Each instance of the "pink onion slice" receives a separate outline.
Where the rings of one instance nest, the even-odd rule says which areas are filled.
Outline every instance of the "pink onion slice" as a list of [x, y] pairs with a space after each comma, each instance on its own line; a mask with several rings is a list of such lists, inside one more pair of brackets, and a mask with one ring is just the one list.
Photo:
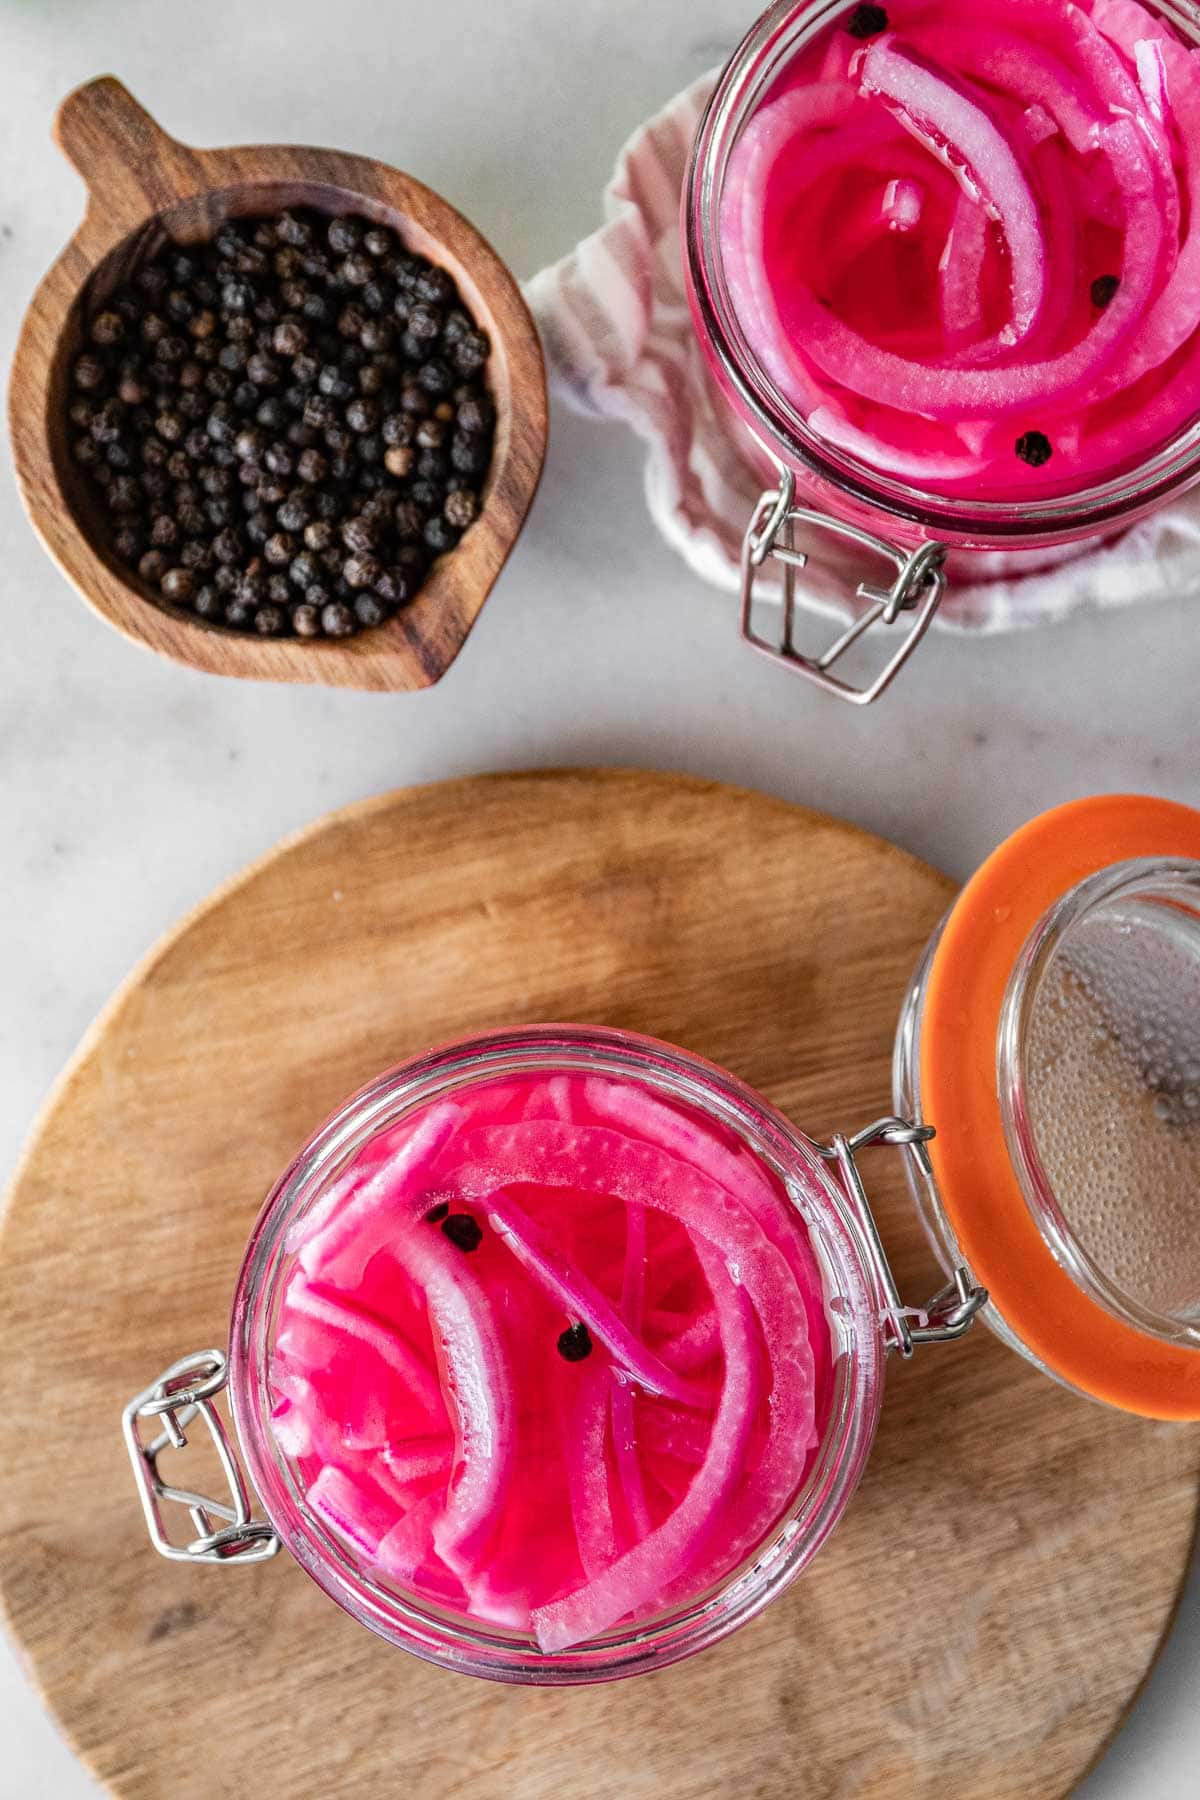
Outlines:
[[388, 1200], [401, 1184], [415, 1184], [465, 1121], [464, 1109], [449, 1100], [431, 1107], [413, 1126], [403, 1121], [388, 1134], [385, 1148], [369, 1145], [332, 1191], [338, 1196], [332, 1208], [322, 1202], [317, 1216], [294, 1245], [304, 1271], [333, 1286], [352, 1288], [358, 1284], [371, 1257], [389, 1245], [396, 1221]]
[[715, 1356], [720, 1347], [715, 1311], [704, 1312], [684, 1325], [675, 1327], [659, 1346], [659, 1352], [670, 1365], [683, 1373], [689, 1373], [701, 1367]]
[[[569, 1318], [583, 1321], [631, 1376], [648, 1390], [689, 1404], [704, 1405], [708, 1396], [673, 1371], [632, 1332], [595, 1284], [550, 1242], [508, 1193], [501, 1190], [486, 1195], [489, 1221], [500, 1234], [506, 1246], [532, 1275], [559, 1298]], [[530, 1131], [538, 1128], [531, 1124], [523, 1129]], [[471, 1138], [485, 1135], [476, 1131]], [[456, 1170], [456, 1186], [461, 1182]]]
[[1039, 317], [1045, 300], [1046, 247], [1035, 199], [1024, 172], [1005, 137], [983, 108], [962, 92], [883, 38], [872, 43], [863, 55], [859, 71], [862, 90], [883, 100], [906, 128], [940, 158], [948, 161], [965, 186], [996, 212], [1008, 247], [1012, 298], [1012, 343], [1027, 335]]
[[988, 245], [988, 218], [982, 206], [964, 191], [960, 191], [939, 269], [939, 294], [944, 331], [949, 344], [953, 345], [979, 334], [982, 322], [981, 284]]
[[[651, 1525], [644, 1480], [638, 1456], [633, 1389], [617, 1369], [611, 1371], [610, 1405], [614, 1452], [625, 1505], [636, 1536], [645, 1537]], [[640, 1337], [643, 1327], [647, 1242], [647, 1224], [645, 1210], [640, 1206], [626, 1207], [626, 1244], [620, 1307], [622, 1319], [632, 1332]]]
[[399, 1376], [408, 1391], [432, 1420], [439, 1421], [443, 1418], [442, 1398], [435, 1378], [419, 1355], [398, 1332], [355, 1305], [345, 1297], [314, 1281], [293, 1281], [288, 1286], [288, 1305], [294, 1312], [311, 1318], [343, 1337], [354, 1340], [374, 1353]]
[[753, 1317], [748, 1297], [730, 1278], [719, 1258], [705, 1249], [706, 1268], [721, 1326], [726, 1366], [721, 1397], [713, 1423], [708, 1453], [679, 1504], [658, 1527], [582, 1588], [532, 1612], [532, 1622], [539, 1647], [545, 1652], [561, 1651], [600, 1635], [624, 1617], [649, 1611], [688, 1565], [738, 1480], [757, 1399]]
[[314, 1513], [341, 1538], [371, 1563], [376, 1560], [380, 1544], [394, 1521], [395, 1509], [391, 1501], [368, 1479], [345, 1468], [327, 1464], [319, 1470], [306, 1493], [307, 1503]]
[[445, 1404], [455, 1426], [455, 1468], [443, 1512], [433, 1521], [433, 1546], [449, 1568], [462, 1579], [478, 1567], [500, 1515], [514, 1455], [515, 1409], [513, 1381], [507, 1352], [487, 1294], [465, 1265], [465, 1259], [440, 1233], [414, 1228], [403, 1234], [396, 1252], [425, 1293], [439, 1348]]
[[965, 24], [950, 16], [922, 22], [920, 45], [924, 54], [957, 74], [982, 79], [1005, 93], [1017, 97], [1026, 110], [1036, 108], [1053, 122], [1079, 156], [1096, 150], [1100, 128], [1109, 116], [1089, 99], [1087, 91], [1068, 65], [1032, 38], [977, 19]]
[[881, 208], [883, 219], [892, 230], [906, 231], [913, 229], [920, 221], [924, 203], [924, 192], [920, 183], [912, 179], [900, 177], [889, 180], [885, 186]]
[[648, 1451], [656, 1456], [666, 1456], [692, 1466], [699, 1466], [707, 1455], [711, 1433], [709, 1423], [693, 1414], [662, 1406], [646, 1407], [642, 1435]]
[[614, 1562], [618, 1551], [607, 1449], [611, 1371], [604, 1363], [594, 1362], [580, 1369], [577, 1395], [569, 1423], [566, 1445], [566, 1468], [572, 1515], [582, 1570], [591, 1582]]
[[380, 1540], [373, 1560], [379, 1569], [397, 1583], [407, 1586], [413, 1585], [419, 1572], [427, 1567], [432, 1558], [430, 1531], [443, 1503], [441, 1495], [434, 1493], [422, 1497], [390, 1527]]
[[414, 1484], [443, 1474], [449, 1479], [453, 1454], [453, 1441], [447, 1433], [407, 1438], [398, 1446], [385, 1446], [381, 1454], [382, 1464], [397, 1487], [404, 1489]]

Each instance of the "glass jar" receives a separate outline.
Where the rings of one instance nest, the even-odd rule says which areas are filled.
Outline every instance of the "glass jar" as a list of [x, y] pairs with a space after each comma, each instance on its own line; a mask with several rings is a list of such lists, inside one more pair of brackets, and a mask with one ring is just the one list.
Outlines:
[[[1200, 479], [1200, 421], [1194, 420], [1134, 467], [1069, 493], [1014, 501], [982, 501], [965, 494], [942, 493], [876, 469], [820, 433], [782, 393], [751, 346], [733, 305], [719, 226], [724, 185], [738, 137], [766, 98], [783, 67], [850, 8], [851, 0], [777, 0], [754, 24], [725, 66], [699, 126], [684, 187], [682, 218], [684, 276], [695, 328], [714, 379], [748, 433], [769, 482], [747, 527], [742, 554], [741, 630], [750, 645], [846, 700], [867, 704], [882, 692], [922, 637], [943, 595], [947, 562], [970, 580], [1045, 566], [1120, 530], [1164, 505]], [[831, 543], [854, 580], [864, 556], [875, 559], [855, 592], [861, 605], [853, 623], [821, 657], [803, 654], [793, 645], [794, 571]], [[895, 625], [904, 615], [909, 629], [874, 678], [856, 688], [832, 672], [840, 657], [874, 625]], [[754, 627], [755, 579], [769, 562], [783, 583], [783, 626], [777, 643]], [[1200, 9], [1190, 0], [1144, 0], [1181, 37], [1200, 43]]]
[[903, 1008], [895, 1051], [894, 1094], [908, 1117], [936, 1116], [941, 1130], [911, 1188], [935, 1252], [945, 1268], [965, 1266], [991, 1295], [982, 1315], [1006, 1343], [1074, 1391], [1147, 1417], [1200, 1419], [1200, 1249], [1195, 1197], [1200, 1185], [1200, 813], [1164, 801], [1106, 795], [1064, 806], [1033, 821], [1000, 847], [972, 878], [925, 950]]
[[[855, 1158], [871, 1144], [893, 1145], [924, 1171], [928, 1131], [891, 1118], [825, 1146], [815, 1143], [736, 1077], [681, 1050], [631, 1033], [548, 1025], [475, 1038], [432, 1051], [384, 1075], [347, 1102], [305, 1145], [269, 1195], [249, 1240], [234, 1296], [227, 1358], [216, 1349], [181, 1359], [125, 1408], [124, 1432], [152, 1541], [163, 1556], [187, 1562], [257, 1562], [285, 1547], [339, 1606], [387, 1640], [439, 1665], [498, 1680], [551, 1685], [594, 1682], [664, 1666], [714, 1643], [760, 1611], [805, 1568], [843, 1515], [870, 1453], [880, 1415], [886, 1353], [961, 1336], [985, 1298], [957, 1275], [923, 1310], [902, 1305], [867, 1202]], [[823, 1428], [801, 1484], [761, 1541], [727, 1575], [648, 1619], [620, 1626], [560, 1653], [540, 1650], [529, 1634], [485, 1627], [389, 1581], [314, 1511], [271, 1426], [270, 1365], [283, 1290], [305, 1228], [362, 1148], [431, 1101], [459, 1095], [468, 1105], [472, 1087], [531, 1072], [547, 1077], [580, 1073], [629, 1083], [711, 1122], [752, 1156], [778, 1185], [779, 1229], [791, 1231], [798, 1218], [820, 1270], [822, 1312], [832, 1355]], [[198, 1418], [211, 1433], [230, 1492], [217, 1502], [171, 1485], [158, 1468], [165, 1451], [185, 1447], [187, 1426]], [[193, 1536], [182, 1541], [167, 1523], [180, 1504], [192, 1518]], [[227, 1382], [233, 1419], [232, 1442], [214, 1402]], [[267, 1519], [252, 1516], [255, 1494]]]

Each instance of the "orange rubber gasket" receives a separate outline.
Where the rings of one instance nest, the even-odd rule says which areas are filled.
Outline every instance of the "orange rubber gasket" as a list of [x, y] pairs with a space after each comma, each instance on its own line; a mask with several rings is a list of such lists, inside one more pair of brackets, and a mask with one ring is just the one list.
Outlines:
[[1200, 1352], [1157, 1339], [1117, 1319], [1084, 1293], [1055, 1259], [1033, 1220], [1008, 1154], [997, 1091], [996, 1048], [1002, 1004], [1010, 974], [1026, 939], [1043, 914], [1079, 881], [1111, 864], [1148, 855], [1200, 859], [1200, 812], [1179, 804], [1141, 796], [1111, 794], [1069, 803], [1039, 816], [1002, 843], [965, 887], [949, 916], [932, 960], [923, 1005], [919, 1053], [922, 1114], [938, 1128], [929, 1148], [948, 1220], [965, 1260], [1015, 1334], [1048, 1369], [1097, 1399], [1138, 1414], [1165, 1420], [1200, 1420]]

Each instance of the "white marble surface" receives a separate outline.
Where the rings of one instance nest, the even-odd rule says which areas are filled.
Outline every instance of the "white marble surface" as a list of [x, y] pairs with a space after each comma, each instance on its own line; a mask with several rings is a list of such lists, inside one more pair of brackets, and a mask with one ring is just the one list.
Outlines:
[[[1192, 600], [998, 641], [931, 640], [900, 688], [864, 717], [822, 702], [736, 644], [729, 600], [698, 588], [653, 536], [641, 506], [638, 457], [630, 439], [556, 412], [544, 488], [523, 541], [459, 663], [439, 688], [420, 696], [377, 697], [236, 684], [189, 673], [126, 645], [85, 612], [43, 556], [22, 516], [11, 480], [0, 483], [3, 696], [0, 700], [0, 993], [0, 1163], [8, 1167], [47, 1087], [109, 991], [177, 915], [278, 837], [330, 807], [391, 786], [492, 768], [604, 762], [679, 768], [747, 784], [848, 816], [962, 877], [1007, 830], [1050, 803], [1091, 791], [1136, 788], [1197, 802], [1199, 646]], [[113, 69], [176, 134], [203, 143], [272, 139], [336, 143], [410, 168], [464, 207], [525, 277], [591, 227], [616, 148], [635, 123], [731, 44], [750, 14], [747, 0], [578, 0], [558, 7], [541, 0], [439, 0], [439, 5], [212, 0], [203, 9], [151, 0], [7, 0], [0, 13], [6, 104], [0, 111], [0, 356], [6, 366], [25, 299], [81, 212], [81, 188], [47, 137], [54, 105], [78, 80]], [[1166, 1652], [1124, 1731], [1081, 1791], [1090, 1800], [1182, 1800], [1196, 1795], [1200, 1751], [1200, 1583], [1193, 1581]], [[56, 1734], [0, 1640], [0, 1798], [73, 1800], [96, 1791]]]

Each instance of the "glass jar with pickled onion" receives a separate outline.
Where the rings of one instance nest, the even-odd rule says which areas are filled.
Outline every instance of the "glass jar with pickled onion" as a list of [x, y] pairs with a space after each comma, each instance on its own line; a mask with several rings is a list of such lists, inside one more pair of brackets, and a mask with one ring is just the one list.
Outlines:
[[[1200, 13], [1191, 0], [1005, 0], [967, 18], [945, 0], [778, 0], [755, 24], [723, 70], [696, 137], [682, 203], [685, 275], [695, 326], [718, 385], [753, 438], [770, 481], [747, 532], [743, 565], [743, 630], [752, 642], [846, 699], [874, 699], [921, 635], [955, 567], [971, 578], [1047, 565], [1151, 512], [1200, 478]], [[803, 656], [791, 642], [793, 570], [828, 539], [881, 561], [857, 589], [866, 609], [824, 657]], [[909, 633], [869, 687], [853, 689], [831, 670], [868, 626], [909, 615]], [[777, 648], [753, 629], [755, 577], [777, 559], [786, 589], [783, 643]]]
[[[269, 1196], [246, 1249], [230, 1323], [230, 1349], [184, 1357], [125, 1408], [125, 1435], [153, 1543], [180, 1561], [254, 1563], [284, 1546], [345, 1611], [399, 1647], [465, 1673], [533, 1684], [589, 1683], [661, 1667], [713, 1644], [759, 1611], [810, 1563], [848, 1505], [871, 1449], [880, 1412], [886, 1352], [961, 1335], [986, 1297], [958, 1275], [922, 1310], [902, 1305], [868, 1206], [855, 1158], [871, 1144], [893, 1144], [924, 1169], [928, 1131], [894, 1118], [821, 1147], [730, 1074], [672, 1047], [625, 1032], [545, 1026], [460, 1042], [399, 1067], [352, 1098], [305, 1146]], [[229, 1491], [215, 1502], [168, 1484], [158, 1462], [200, 1420], [214, 1437]], [[232, 1440], [214, 1403], [227, 1382], [234, 1424]], [[170, 1525], [175, 1501], [191, 1516], [191, 1538]]]

